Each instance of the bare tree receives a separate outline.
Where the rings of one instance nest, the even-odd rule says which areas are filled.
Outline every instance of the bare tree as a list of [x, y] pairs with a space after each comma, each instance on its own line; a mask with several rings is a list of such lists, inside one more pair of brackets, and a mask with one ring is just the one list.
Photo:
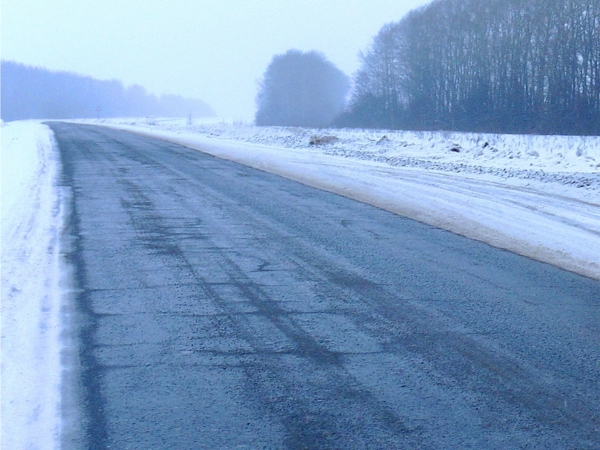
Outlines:
[[360, 54], [362, 66], [355, 77], [355, 88], [353, 96], [353, 102], [370, 101], [379, 105], [382, 125], [389, 128], [394, 128], [398, 126], [401, 113], [406, 103], [405, 86], [407, 75], [404, 53], [405, 49], [405, 36], [403, 32], [404, 22], [386, 24], [374, 39], [368, 51]]
[[355, 76], [355, 88], [347, 117], [352, 117], [359, 127], [367, 107], [377, 126], [483, 131], [600, 134], [600, 2], [596, 0], [436, 0], [427, 6], [412, 12], [399, 22], [385, 25], [366, 54], [361, 54], [362, 66]]
[[345, 106], [349, 83], [347, 76], [326, 59], [323, 54], [314, 51], [304, 53], [297, 50], [291, 50], [284, 54], [274, 56], [263, 77], [257, 98], [258, 109], [255, 118], [256, 125], [296, 126], [311, 127], [324, 127], [329, 125]]

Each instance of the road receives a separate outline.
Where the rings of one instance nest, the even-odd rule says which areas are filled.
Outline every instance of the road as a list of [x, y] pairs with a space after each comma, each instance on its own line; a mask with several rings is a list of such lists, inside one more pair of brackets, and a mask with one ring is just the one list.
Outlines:
[[299, 448], [315, 449], [598, 448], [600, 441], [600, 283], [370, 206], [177, 145], [104, 128], [53, 122], [63, 166], [62, 185], [72, 192], [69, 228], [75, 289], [73, 323], [76, 348], [76, 380], [81, 433], [72, 433], [64, 447], [164, 449]]

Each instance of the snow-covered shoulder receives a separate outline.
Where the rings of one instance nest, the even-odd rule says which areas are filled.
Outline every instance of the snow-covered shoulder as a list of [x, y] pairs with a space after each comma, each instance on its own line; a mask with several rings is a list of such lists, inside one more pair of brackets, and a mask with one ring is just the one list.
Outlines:
[[40, 122], [5, 122], [0, 129], [1, 151], [1, 328], [1, 379], [2, 449], [59, 448], [61, 422], [60, 407], [61, 380], [60, 305], [61, 298], [58, 241], [62, 226], [62, 209], [56, 187], [58, 164], [52, 131]]
[[417, 220], [600, 280], [600, 137], [478, 134], [471, 133], [362, 130], [324, 130], [278, 127], [259, 127], [241, 124], [209, 123], [189, 125], [183, 120], [161, 119], [121, 119], [101, 122], [102, 124], [167, 140], [347, 196]]

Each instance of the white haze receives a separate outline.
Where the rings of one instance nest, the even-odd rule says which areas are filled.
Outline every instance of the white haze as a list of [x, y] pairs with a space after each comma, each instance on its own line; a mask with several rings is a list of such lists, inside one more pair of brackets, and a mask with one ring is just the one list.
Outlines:
[[399, 20], [412, 9], [427, 4], [428, 0], [103, 0], [2, 0], [1, 9], [2, 58], [54, 70], [66, 70], [100, 79], [121, 79], [126, 85], [140, 84], [154, 94], [174, 94], [203, 99], [213, 107], [219, 116], [229, 119], [253, 120], [257, 84], [273, 55], [283, 53], [290, 48], [320, 51], [346, 74], [351, 76], [359, 67], [358, 51], [366, 49], [373, 37], [385, 23]]

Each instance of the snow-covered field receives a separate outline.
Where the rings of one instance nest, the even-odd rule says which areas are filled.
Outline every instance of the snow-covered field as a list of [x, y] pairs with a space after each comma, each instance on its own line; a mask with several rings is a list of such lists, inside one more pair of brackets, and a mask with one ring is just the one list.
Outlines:
[[[114, 119], [100, 122], [105, 125], [136, 132], [178, 143], [221, 157], [239, 162], [343, 195], [542, 261], [600, 280], [600, 137], [511, 135], [440, 132], [413, 132], [370, 130], [323, 130], [276, 127], [258, 127], [242, 124], [210, 123], [187, 125], [185, 120], [153, 119]], [[316, 137], [326, 142], [311, 146]]]
[[62, 228], [63, 212], [56, 183], [59, 164], [53, 143], [52, 133], [46, 126], [35, 122], [11, 122], [0, 127], [1, 151], [1, 378], [1, 449], [58, 449], [61, 423], [60, 405], [61, 393], [61, 338], [60, 311], [61, 303], [59, 239]]
[[[241, 124], [208, 123], [193, 125], [177, 120], [119, 119], [98, 123], [171, 141], [337, 193], [598, 279], [600, 279], [600, 137], [515, 136], [434, 132], [420, 133], [364, 130], [315, 130], [292, 128], [262, 128]], [[61, 191], [56, 184], [59, 164], [50, 129], [37, 122], [14, 122], [2, 125], [1, 136], [2, 341], [1, 443], [4, 449], [57, 448], [61, 426], [61, 334], [62, 324], [60, 311], [68, 285], [58, 246], [65, 214]], [[329, 143], [310, 145], [312, 137], [328, 137]]]

